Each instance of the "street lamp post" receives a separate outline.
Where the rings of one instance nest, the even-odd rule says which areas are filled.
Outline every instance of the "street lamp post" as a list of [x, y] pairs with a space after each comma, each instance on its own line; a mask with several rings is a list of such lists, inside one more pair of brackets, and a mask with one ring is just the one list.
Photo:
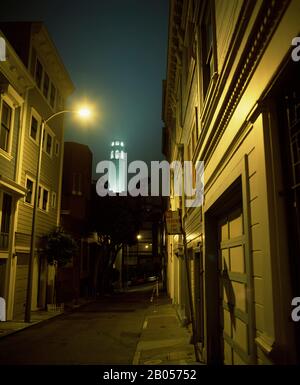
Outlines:
[[48, 122], [55, 117], [62, 114], [67, 113], [78, 113], [81, 117], [85, 117], [89, 116], [89, 111], [86, 107], [82, 109], [77, 111], [69, 110], [63, 110], [55, 113], [50, 116], [46, 119], [42, 120], [40, 133], [39, 148], [37, 168], [34, 199], [33, 207], [32, 224], [29, 259], [28, 276], [25, 311], [25, 322], [31, 322], [31, 314], [32, 292], [33, 277], [34, 263], [35, 245], [36, 241], [36, 224], [37, 212], [39, 197], [39, 186], [40, 182], [41, 166], [43, 146], [43, 139], [45, 131], [45, 127]]

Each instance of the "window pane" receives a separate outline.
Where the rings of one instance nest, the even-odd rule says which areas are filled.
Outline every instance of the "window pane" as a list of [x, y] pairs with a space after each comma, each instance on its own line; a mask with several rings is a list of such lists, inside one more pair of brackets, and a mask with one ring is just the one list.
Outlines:
[[44, 76], [43, 91], [44, 96], [47, 98], [48, 98], [49, 88], [49, 77], [47, 73], [45, 73]]
[[33, 186], [33, 182], [29, 179], [27, 179], [26, 184], [27, 194], [25, 200], [26, 202], [31, 204], [32, 202]]
[[36, 65], [35, 76], [36, 82], [39, 88], [41, 88], [42, 76], [43, 68], [39, 60], [37, 58]]
[[4, 192], [3, 196], [2, 207], [2, 213], [0, 237], [0, 248], [3, 249], [7, 249], [8, 247], [9, 236], [10, 224], [11, 213], [12, 203], [12, 197]]
[[47, 192], [49, 191], [45, 190], [43, 192], [43, 197], [42, 208], [43, 210], [47, 210], [48, 198], [49, 193]]
[[56, 90], [53, 84], [51, 83], [50, 99], [50, 104], [53, 108], [55, 103]]
[[57, 155], [58, 157], [59, 153], [59, 143], [60, 142], [56, 141], [55, 146], [55, 155]]
[[53, 192], [52, 195], [52, 208], [55, 208], [56, 204], [56, 193]]
[[38, 207], [40, 207], [41, 195], [41, 187], [39, 187], [38, 192]]
[[3, 124], [7, 127], [11, 126], [10, 125], [11, 119], [11, 109], [9, 105], [5, 102], [3, 102], [2, 109], [2, 124]]
[[50, 134], [47, 134], [47, 139], [46, 148], [46, 152], [50, 155], [51, 155], [52, 143], [52, 138]]
[[3, 101], [2, 105], [1, 120], [0, 144], [0, 148], [6, 151], [8, 150], [8, 145], [9, 133], [11, 124], [11, 120], [12, 110], [9, 106], [8, 104]]
[[31, 126], [30, 135], [35, 141], [37, 137], [38, 124], [37, 120], [32, 115]]
[[204, 19], [202, 23], [202, 31], [201, 33], [202, 37], [201, 41], [202, 45], [202, 51], [203, 73], [203, 95], [205, 99], [208, 88], [210, 81], [214, 71], [213, 50], [213, 38], [212, 17], [212, 13], [210, 5], [208, 4], [205, 13]]

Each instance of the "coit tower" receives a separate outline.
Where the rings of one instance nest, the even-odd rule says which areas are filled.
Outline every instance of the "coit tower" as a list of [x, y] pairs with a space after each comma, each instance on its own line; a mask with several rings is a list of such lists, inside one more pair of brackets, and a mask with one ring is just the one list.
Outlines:
[[111, 142], [110, 154], [111, 168], [109, 171], [108, 181], [109, 185], [109, 190], [115, 193], [121, 193], [126, 191], [127, 162], [127, 154], [125, 151], [124, 141], [116, 140]]

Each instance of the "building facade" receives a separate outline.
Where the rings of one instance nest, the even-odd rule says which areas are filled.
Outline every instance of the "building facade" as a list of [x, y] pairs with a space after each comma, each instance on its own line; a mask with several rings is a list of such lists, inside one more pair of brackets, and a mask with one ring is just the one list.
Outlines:
[[11, 45], [6, 39], [1, 30], [0, 35], [5, 43], [6, 59], [0, 62], [0, 121], [1, 125], [0, 132], [0, 239], [0, 297], [4, 298], [6, 307], [6, 318], [11, 319], [13, 304], [13, 266], [15, 262], [14, 235], [16, 224], [16, 214], [18, 202], [24, 198], [26, 194], [26, 189], [20, 182], [18, 178], [20, 163], [19, 155], [21, 146], [22, 120], [26, 104], [26, 95], [29, 89], [33, 87], [34, 83], [26, 68]]
[[90, 267], [93, 263], [92, 259], [93, 255], [90, 251], [90, 245], [93, 240], [89, 236], [92, 177], [92, 153], [88, 146], [73, 142], [64, 142], [64, 149], [63, 176], [62, 190], [61, 213], [61, 223], [63, 230], [72, 235], [77, 242], [78, 246], [78, 250], [77, 255], [74, 255], [72, 262], [68, 265], [59, 269], [57, 278], [58, 282], [58, 302], [64, 302], [79, 298], [79, 296], [88, 295], [92, 271]]
[[[14, 236], [14, 243], [12, 247], [13, 256], [10, 279], [11, 285], [11, 307], [8, 311], [9, 318], [22, 319], [24, 315], [27, 285], [30, 240], [32, 228], [33, 203], [38, 159], [39, 140], [41, 133], [41, 122], [56, 112], [64, 110], [66, 99], [74, 90], [72, 82], [44, 25], [38, 22], [13, 23], [1, 23], [0, 27], [7, 41], [13, 48], [26, 71], [26, 77], [30, 79], [31, 85], [23, 94], [24, 101], [19, 118], [20, 131], [19, 136], [20, 145], [15, 155], [18, 160], [18, 166], [14, 177], [16, 182], [25, 189], [26, 193], [25, 197], [19, 200], [16, 210], [16, 219], [13, 230]], [[44, 134], [39, 193], [37, 220], [37, 238], [46, 234], [59, 225], [63, 155], [63, 137], [64, 131], [63, 114], [53, 119], [46, 125]], [[37, 247], [34, 263], [34, 271], [32, 301], [32, 309], [44, 308], [47, 302], [47, 291], [49, 270], [47, 262], [38, 251], [39, 244], [37, 241]]]
[[[168, 236], [168, 261], [167, 265], [168, 291], [183, 320], [190, 322], [188, 276], [190, 280], [192, 304], [195, 315], [195, 326], [198, 348], [203, 360], [208, 363], [243, 364], [299, 363], [299, 325], [291, 319], [291, 300], [299, 295], [299, 230], [300, 226], [299, 205], [299, 62], [292, 61], [292, 41], [300, 32], [300, 3], [296, 0], [271, 1], [171, 0], [170, 5], [167, 76], [164, 82], [163, 117], [165, 124], [163, 131], [163, 151], [169, 161], [204, 161], [204, 201], [200, 207], [185, 207], [185, 197], [172, 195], [168, 207], [172, 210], [181, 209], [187, 240], [187, 255], [185, 255], [182, 235]], [[185, 267], [185, 258], [188, 258], [188, 275]], [[175, 174], [173, 180], [183, 177]]]
[[163, 215], [162, 208], [162, 201], [161, 197], [154, 197], [148, 196], [138, 198], [134, 197], [129, 199], [137, 200], [137, 204], [136, 208], [140, 221], [135, 243], [131, 245], [127, 245], [124, 250], [124, 256], [125, 274], [124, 281], [132, 284], [146, 282], [149, 277], [160, 276], [162, 268], [162, 256], [161, 241], [162, 219]]

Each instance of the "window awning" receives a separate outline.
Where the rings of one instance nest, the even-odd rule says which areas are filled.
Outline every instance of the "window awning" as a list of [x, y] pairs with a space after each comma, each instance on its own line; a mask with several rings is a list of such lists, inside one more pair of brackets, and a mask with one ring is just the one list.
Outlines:
[[2, 175], [0, 175], [0, 188], [2, 188], [8, 192], [14, 195], [19, 199], [25, 196], [27, 191], [27, 189], [10, 179]]

